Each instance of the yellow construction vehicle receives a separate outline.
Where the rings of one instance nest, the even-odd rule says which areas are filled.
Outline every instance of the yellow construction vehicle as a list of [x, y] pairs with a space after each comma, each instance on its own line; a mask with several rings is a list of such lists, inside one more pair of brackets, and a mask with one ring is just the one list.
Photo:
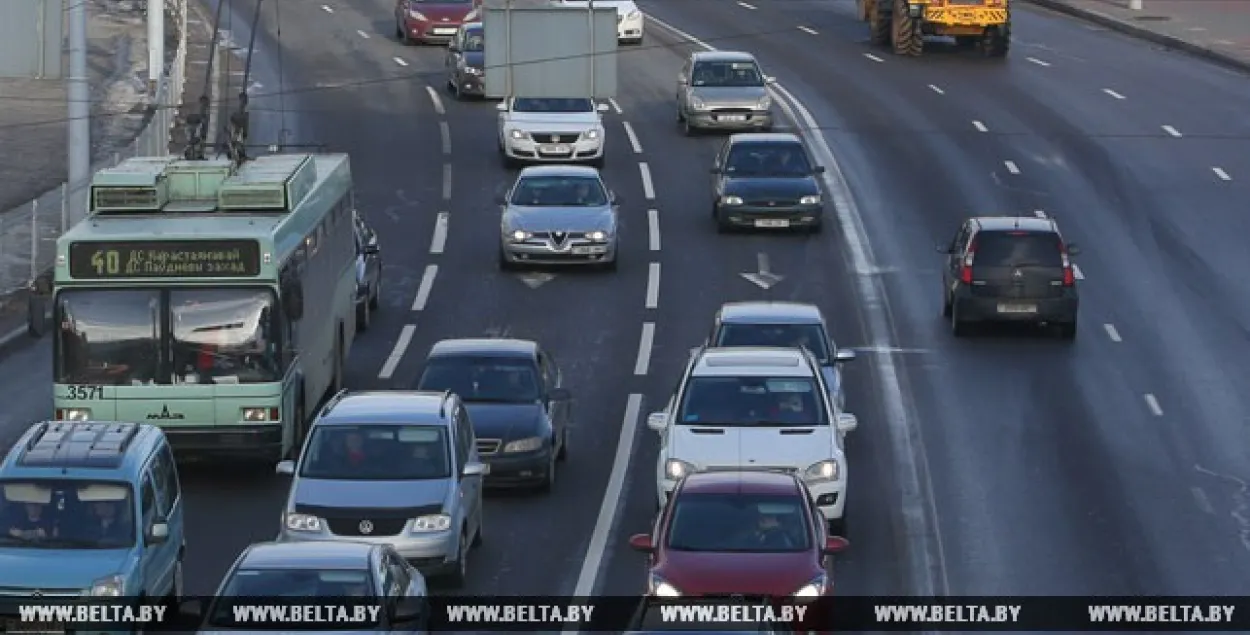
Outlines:
[[925, 35], [953, 37], [958, 45], [965, 47], [976, 47], [987, 57], [1006, 57], [1010, 46], [1011, 28], [1009, 0], [856, 0], [860, 18], [869, 24], [872, 44], [891, 46], [895, 54], [917, 56], [923, 52]]

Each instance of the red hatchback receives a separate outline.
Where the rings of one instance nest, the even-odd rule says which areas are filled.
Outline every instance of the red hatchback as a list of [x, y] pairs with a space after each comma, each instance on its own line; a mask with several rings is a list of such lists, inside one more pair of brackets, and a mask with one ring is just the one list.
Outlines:
[[476, 21], [479, 16], [479, 0], [397, 0], [395, 11], [395, 25], [397, 37], [404, 43], [445, 43], [450, 41], [463, 23]]
[[832, 582], [827, 570], [828, 557], [850, 546], [845, 538], [827, 535], [825, 522], [799, 478], [779, 472], [729, 471], [694, 473], [680, 481], [656, 522], [653, 535], [640, 534], [630, 537], [630, 547], [650, 554], [648, 593], [661, 596], [743, 595], [781, 597], [813, 597], [832, 593]]

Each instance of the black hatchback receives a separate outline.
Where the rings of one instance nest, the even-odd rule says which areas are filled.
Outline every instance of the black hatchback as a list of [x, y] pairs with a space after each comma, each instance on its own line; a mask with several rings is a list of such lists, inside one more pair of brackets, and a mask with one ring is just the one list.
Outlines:
[[731, 136], [717, 154], [713, 168], [713, 195], [712, 214], [719, 231], [723, 233], [735, 228], [776, 229], [803, 229], [813, 233], [821, 231], [823, 221], [823, 201], [817, 176], [824, 172], [824, 167], [813, 164], [798, 136], [790, 133], [744, 133]]
[[943, 313], [950, 321], [954, 336], [968, 335], [977, 322], [1026, 322], [1055, 327], [1062, 338], [1071, 340], [1076, 337], [1079, 300], [1076, 268], [1069, 258], [1079, 253], [1075, 245], [1065, 243], [1054, 219], [1026, 217], [974, 217], [965, 221], [950, 243], [938, 246], [937, 251], [947, 256], [943, 274]]

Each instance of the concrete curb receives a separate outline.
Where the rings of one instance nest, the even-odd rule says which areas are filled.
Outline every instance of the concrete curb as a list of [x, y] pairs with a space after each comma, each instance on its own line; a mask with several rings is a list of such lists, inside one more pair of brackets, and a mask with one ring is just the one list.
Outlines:
[[1061, 13], [1089, 21], [1119, 32], [1150, 41], [1168, 48], [1184, 52], [1241, 72], [1250, 72], [1250, 60], [1245, 60], [1213, 48], [1188, 41], [1179, 37], [1152, 30], [1102, 12], [1073, 5], [1063, 0], [1026, 0], [1031, 3]]

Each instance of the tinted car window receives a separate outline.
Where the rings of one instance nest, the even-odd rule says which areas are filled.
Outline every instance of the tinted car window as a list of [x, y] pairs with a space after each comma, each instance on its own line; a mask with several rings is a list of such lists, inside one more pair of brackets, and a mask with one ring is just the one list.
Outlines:
[[695, 377], [688, 382], [678, 415], [678, 423], [688, 425], [751, 426], [811, 426], [825, 424], [827, 420], [817, 384], [811, 378], [777, 377]]
[[519, 206], [566, 207], [600, 207], [606, 205], [608, 201], [606, 192], [597, 178], [578, 176], [531, 176], [520, 180], [512, 193], [511, 204]]
[[[369, 603], [369, 599], [377, 597], [368, 571], [364, 569], [287, 569], [265, 568], [261, 569], [240, 569], [235, 571], [224, 585], [208, 614], [207, 625], [229, 627], [244, 626], [236, 621], [233, 608], [236, 604], [255, 603], [257, 597], [296, 598], [361, 598], [353, 601]], [[353, 622], [367, 626], [377, 626], [377, 623]]]
[[725, 161], [725, 173], [731, 176], [763, 176], [796, 177], [811, 175], [811, 167], [803, 150], [798, 144], [788, 143], [739, 143], [732, 147]]
[[691, 84], [697, 87], [701, 86], [720, 87], [748, 87], [763, 86], [763, 76], [754, 62], [705, 61], [695, 64], [692, 74]]
[[540, 385], [533, 361], [521, 358], [495, 357], [436, 357], [429, 360], [416, 389], [424, 391], [451, 391], [467, 402], [516, 403], [531, 403], [537, 401], [540, 395]]
[[1059, 240], [1055, 234], [1042, 232], [989, 232], [981, 231], [976, 238], [976, 249], [975, 262], [979, 265], [1002, 266], [1014, 266], [1029, 265], [1053, 267], [1062, 267], [1062, 261]]
[[810, 351], [823, 363], [828, 363], [828, 353], [825, 346], [825, 334], [820, 324], [723, 324], [714, 342], [715, 346], [726, 347], [749, 346], [784, 347], [805, 348]]
[[585, 98], [517, 98], [513, 101], [512, 108], [515, 112], [549, 112], [562, 113], [595, 112], [595, 105], [593, 100]]
[[684, 494], [678, 497], [675, 503], [667, 537], [667, 548], [680, 551], [713, 552], [787, 552], [804, 551], [810, 548], [811, 539], [804, 510], [805, 500], [797, 496], [734, 494]]
[[365, 425], [317, 426], [309, 443], [301, 474], [305, 478], [340, 480], [423, 480], [449, 478], [450, 474], [449, 442], [446, 428], [438, 426]]
[[483, 29], [479, 28], [474, 28], [466, 31], [462, 48], [463, 52], [482, 52], [484, 49], [484, 40]]

